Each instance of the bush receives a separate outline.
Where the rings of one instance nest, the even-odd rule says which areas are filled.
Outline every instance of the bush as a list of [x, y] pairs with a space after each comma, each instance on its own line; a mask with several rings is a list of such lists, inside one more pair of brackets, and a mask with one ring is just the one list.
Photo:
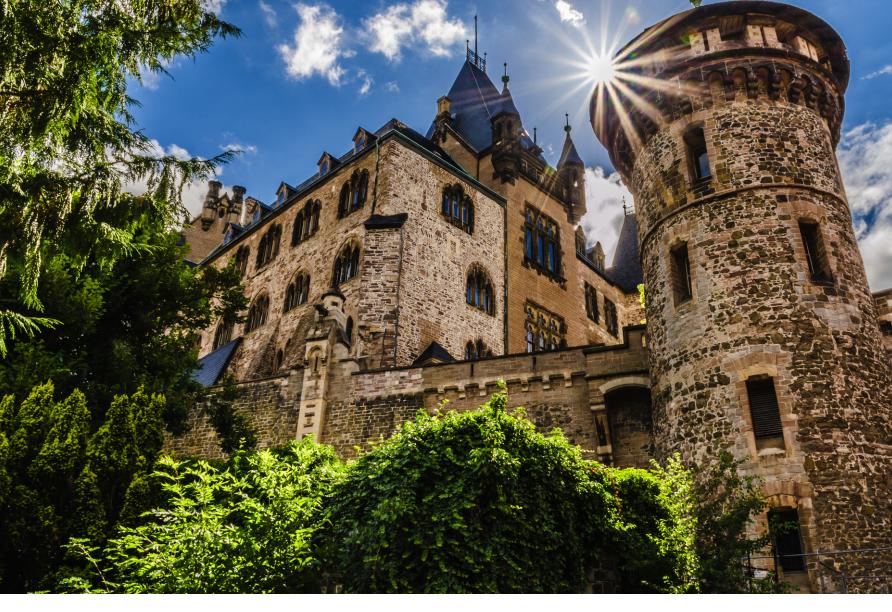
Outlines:
[[[688, 564], [679, 558], [692, 558], [691, 539], [679, 534], [678, 512], [667, 504], [667, 496], [656, 475], [640, 470], [613, 470], [589, 461], [557, 431], [548, 436], [537, 433], [529, 420], [505, 412], [506, 396], [500, 392], [477, 411], [429, 417], [423, 413], [376, 449], [352, 463], [329, 499], [326, 527], [316, 537], [325, 548], [333, 580], [349, 592], [584, 592], [592, 578], [610, 581], [629, 591], [686, 590], [689, 586]], [[617, 576], [594, 574], [600, 566], [616, 568]]]

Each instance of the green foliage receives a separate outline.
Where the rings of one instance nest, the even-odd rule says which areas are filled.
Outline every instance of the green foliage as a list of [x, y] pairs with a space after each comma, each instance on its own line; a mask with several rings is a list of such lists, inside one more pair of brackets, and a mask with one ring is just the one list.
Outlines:
[[163, 457], [155, 477], [160, 480], [169, 502], [148, 514], [143, 525], [121, 528], [102, 551], [83, 540], [73, 540], [67, 547], [84, 561], [83, 571], [62, 581], [63, 590], [77, 592], [177, 593], [255, 593], [316, 591], [320, 588], [319, 569], [310, 542], [319, 525], [318, 513], [322, 499], [341, 476], [342, 466], [331, 448], [306, 439], [276, 451], [237, 454], [226, 468], [218, 469], [204, 462], [184, 463]]
[[[643, 283], [636, 286], [639, 294], [639, 303], [642, 309], [646, 311], [646, 301], [645, 290], [645, 286]], [[642, 324], [646, 324], [646, 319], [643, 319], [639, 322]]]
[[[84, 392], [90, 406], [104, 410], [116, 395], [135, 393], [139, 387], [167, 396], [165, 423], [173, 430], [180, 431], [189, 408], [204, 390], [190, 378], [197, 357], [194, 341], [195, 330], [206, 328], [219, 318], [235, 321], [246, 305], [239, 275], [232, 265], [221, 270], [212, 267], [196, 268], [183, 265], [186, 247], [179, 245], [180, 237], [142, 214], [131, 223], [135, 241], [146, 248], [131, 255], [119, 257], [110, 262], [91, 254], [83, 265], [67, 255], [48, 256], [44, 261], [38, 293], [47, 313], [60, 323], [55, 329], [42, 331], [34, 339], [16, 342], [0, 366], [0, 393], [25, 397], [33, 387], [51, 378], [60, 392], [69, 393], [76, 387]], [[12, 299], [15, 281], [0, 282], [0, 298]], [[92, 418], [99, 421], [103, 416], [101, 412]]]
[[685, 590], [689, 587], [688, 564], [676, 558], [688, 543], [686, 532], [678, 536], [675, 511], [664, 503], [667, 494], [654, 475], [638, 470], [612, 470], [587, 460], [558, 431], [547, 437], [537, 433], [529, 420], [505, 412], [506, 396], [500, 392], [478, 411], [430, 417], [422, 413], [390, 439], [350, 465], [346, 476], [329, 498], [327, 527], [320, 534], [320, 545], [326, 547], [334, 582], [350, 592], [584, 592], [590, 574], [600, 564], [617, 567], [624, 590]]
[[[229, 152], [209, 160], [195, 158], [182, 160], [157, 150], [150, 138], [134, 127], [130, 110], [137, 102], [127, 95], [127, 77], [139, 79], [144, 72], [163, 72], [165, 63], [179, 56], [192, 56], [207, 49], [216, 37], [239, 36], [239, 29], [218, 19], [202, 0], [148, 0], [124, 3], [83, 0], [50, 3], [40, 0], [7, 0], [0, 2], [0, 150], [0, 277], [11, 281], [0, 312], [0, 352], [6, 350], [13, 329], [27, 336], [50, 323], [37, 290], [45, 260], [62, 252], [74, 258], [75, 266], [83, 266], [85, 256], [94, 255], [110, 261], [121, 255], [132, 255], [143, 248], [127, 221], [134, 211], [147, 214], [169, 228], [179, 224], [184, 212], [179, 196], [185, 182], [210, 176], [216, 165], [231, 158]], [[135, 197], [123, 191], [125, 184], [146, 183], [147, 195]]]
[[18, 406], [12, 396], [6, 396], [0, 403], [0, 586], [7, 591], [35, 590], [52, 582], [52, 574], [62, 561], [61, 546], [73, 534], [100, 541], [118, 517], [127, 488], [134, 476], [150, 467], [161, 445], [161, 416], [165, 403], [161, 396], [151, 396], [140, 390], [131, 396], [116, 397], [100, 427], [91, 436], [91, 412], [82, 393], [76, 389], [61, 402], [54, 399], [54, 385], [50, 382], [36, 387]]
[[235, 411], [233, 405], [239, 396], [234, 377], [227, 375], [223, 381], [222, 389], [208, 394], [206, 411], [210, 422], [219, 437], [221, 448], [228, 456], [238, 450], [252, 450], [256, 445], [256, 435], [247, 418]]

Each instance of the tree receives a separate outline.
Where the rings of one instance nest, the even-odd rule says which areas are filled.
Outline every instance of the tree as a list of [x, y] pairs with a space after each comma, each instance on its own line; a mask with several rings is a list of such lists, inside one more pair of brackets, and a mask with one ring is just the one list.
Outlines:
[[[190, 407], [204, 390], [191, 377], [197, 356], [195, 333], [219, 319], [235, 322], [247, 303], [238, 273], [233, 266], [220, 270], [212, 266], [198, 268], [185, 265], [186, 246], [180, 245], [180, 236], [149, 215], [123, 211], [117, 224], [127, 226], [137, 250], [109, 260], [95, 253], [79, 261], [65, 253], [44, 254], [38, 292], [46, 313], [59, 322], [54, 328], [41, 331], [33, 338], [16, 342], [0, 365], [0, 393], [25, 397], [33, 387], [51, 378], [63, 395], [80, 388], [92, 410], [91, 419], [99, 423], [116, 395], [132, 394], [140, 387], [166, 396], [164, 421], [171, 430], [180, 431]], [[5, 281], [0, 282], [0, 299], [11, 299], [18, 284], [15, 265]]]
[[[239, 29], [217, 18], [205, 0], [145, 0], [140, 2], [12, 0], [0, 3], [0, 157], [0, 277], [15, 284], [0, 300], [0, 355], [5, 355], [9, 343], [54, 324], [52, 317], [45, 316], [38, 290], [44, 260], [64, 252], [74, 269], [82, 269], [88, 257], [104, 262], [142, 247], [126, 220], [132, 211], [148, 214], [170, 227], [180, 225], [184, 213], [179, 194], [185, 182], [209, 176], [217, 164], [229, 160], [230, 152], [208, 160], [180, 160], [171, 155], [157, 155], [149, 138], [135, 127], [130, 111], [137, 102], [127, 94], [127, 77], [139, 80], [145, 72], [164, 72], [165, 63], [178, 56], [193, 56], [208, 49], [215, 38], [240, 35]], [[123, 185], [141, 181], [148, 185], [146, 196], [133, 196], [123, 191]]]
[[342, 465], [330, 447], [314, 443], [311, 437], [278, 450], [236, 454], [227, 466], [218, 469], [205, 462], [190, 463], [163, 458], [156, 474], [167, 497], [165, 505], [145, 515], [143, 524], [121, 528], [102, 550], [84, 540], [73, 540], [68, 548], [77, 552], [86, 564], [82, 573], [70, 576], [62, 582], [62, 589], [72, 592], [179, 593], [254, 593], [318, 591], [320, 587], [320, 568], [312, 546], [312, 537], [320, 526], [319, 511], [323, 499], [341, 475]]
[[[693, 587], [690, 563], [680, 562], [678, 556], [693, 554], [690, 530], [678, 524], [678, 513], [666, 503], [666, 491], [656, 475], [642, 470], [615, 470], [583, 459], [578, 447], [570, 445], [558, 430], [549, 436], [540, 435], [522, 414], [507, 414], [505, 393], [498, 393], [478, 411], [431, 416], [421, 413], [390, 439], [352, 463], [329, 499], [326, 527], [318, 534], [334, 582], [349, 592], [584, 592], [593, 577], [627, 591], [684, 591]], [[614, 568], [617, 576], [611, 576], [606, 568]]]
[[100, 542], [120, 515], [132, 479], [153, 465], [162, 444], [162, 416], [165, 398], [139, 390], [132, 395], [115, 397], [105, 420], [94, 433], [91, 427], [91, 413], [83, 393], [75, 389], [65, 400], [56, 401], [53, 383], [47, 383], [34, 388], [25, 400], [17, 404], [12, 396], [6, 396], [0, 403], [0, 585], [4, 591], [19, 592], [47, 587], [54, 583], [53, 575], [62, 560], [62, 546], [71, 536], [84, 536]]

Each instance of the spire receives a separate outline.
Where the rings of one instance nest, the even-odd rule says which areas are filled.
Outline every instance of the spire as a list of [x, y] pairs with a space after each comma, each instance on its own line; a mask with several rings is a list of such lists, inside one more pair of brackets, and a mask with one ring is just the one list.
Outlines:
[[501, 79], [503, 83], [503, 94], [507, 92], [508, 89], [508, 85], [510, 78], [508, 74], [508, 63], [504, 61], [503, 67], [504, 65], [504, 73]]
[[564, 130], [566, 133], [565, 141], [558, 165], [558, 170], [567, 164], [576, 164], [584, 167], [584, 163], [578, 153], [571, 137], [571, 131], [572, 129], [569, 123], [569, 115], [565, 113], [565, 122]]
[[565, 119], [566, 123], [564, 127], [564, 131], [567, 133], [567, 137], [569, 138], [572, 128], [569, 122], [569, 117], [568, 113], [565, 113]]
[[474, 20], [474, 38], [475, 42], [474, 53], [476, 57], [478, 54], [478, 17], [475, 13]]
[[537, 127], [534, 126], [533, 143], [535, 145], [537, 145]]

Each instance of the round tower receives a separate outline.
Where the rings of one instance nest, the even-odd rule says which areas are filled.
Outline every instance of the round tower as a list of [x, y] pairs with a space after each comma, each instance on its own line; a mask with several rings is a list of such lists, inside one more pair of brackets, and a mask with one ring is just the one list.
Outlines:
[[656, 445], [662, 454], [678, 451], [689, 461], [707, 465], [723, 446], [745, 461], [744, 470], [761, 478], [773, 513], [799, 523], [801, 533], [777, 539], [784, 577], [814, 591], [885, 589], [875, 576], [892, 574], [892, 552], [873, 550], [892, 546], [892, 414], [890, 371], [835, 154], [840, 135], [849, 65], [842, 39], [826, 22], [801, 9], [772, 2], [739, 0], [707, 5], [669, 18], [643, 32], [616, 56], [614, 80], [597, 87], [591, 103], [592, 126], [635, 198], [641, 259], [647, 295], [647, 317]]

